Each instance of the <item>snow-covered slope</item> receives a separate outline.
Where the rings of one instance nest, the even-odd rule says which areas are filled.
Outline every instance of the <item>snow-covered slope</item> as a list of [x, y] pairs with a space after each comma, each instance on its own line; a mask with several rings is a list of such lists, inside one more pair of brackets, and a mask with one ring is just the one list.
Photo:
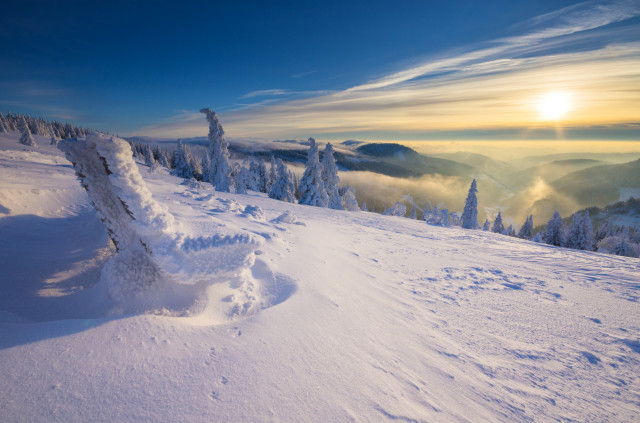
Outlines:
[[194, 303], [177, 313], [169, 304], [145, 314], [123, 316], [98, 282], [103, 264], [116, 253], [65, 158], [39, 138], [40, 149], [18, 146], [16, 133], [0, 137], [0, 421], [167, 421], [513, 421], [632, 421], [640, 418], [640, 261], [633, 259], [561, 249], [478, 231], [433, 227], [417, 221], [368, 213], [351, 213], [283, 203], [257, 195], [218, 194], [205, 185], [185, 184], [163, 172], [150, 174], [143, 165], [139, 170], [155, 201], [165, 205], [186, 234], [194, 237], [228, 233], [249, 233], [263, 241], [251, 265], [235, 275], [203, 281], [194, 290]]

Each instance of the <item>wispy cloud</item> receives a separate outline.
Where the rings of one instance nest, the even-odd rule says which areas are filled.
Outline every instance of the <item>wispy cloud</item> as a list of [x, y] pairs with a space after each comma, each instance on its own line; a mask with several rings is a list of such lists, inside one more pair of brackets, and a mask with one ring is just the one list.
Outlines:
[[293, 79], [294, 78], [302, 78], [312, 74], [317, 73], [317, 70], [311, 70], [313, 71], [309, 71], [295, 74], [291, 75]]
[[252, 91], [248, 93], [247, 93], [240, 97], [242, 99], [258, 97], [269, 96], [277, 96], [288, 95], [289, 91], [288, 90], [280, 89], [268, 89], [266, 90]]
[[[297, 92], [280, 89], [257, 91], [247, 94], [242, 98], [277, 97], [279, 101], [255, 103], [250, 107], [221, 114], [226, 132], [236, 137], [247, 136], [274, 138], [317, 136], [334, 137], [377, 133], [398, 138], [438, 131], [503, 128], [531, 128], [550, 124], [540, 122], [535, 105], [538, 97], [548, 91], [559, 90], [571, 92], [574, 100], [573, 110], [563, 123], [569, 126], [600, 125], [614, 125], [640, 121], [640, 41], [640, 28], [636, 25], [612, 28], [610, 24], [621, 22], [640, 15], [640, 1], [620, 1], [606, 3], [586, 2], [529, 20], [518, 27], [521, 33], [493, 41], [477, 48], [447, 54], [337, 92]], [[155, 127], [157, 131], [194, 128], [180, 120]], [[614, 31], [626, 31], [622, 42], [608, 44]], [[198, 130], [206, 134], [206, 124], [198, 125]], [[585, 49], [584, 39], [589, 39], [590, 49]]]

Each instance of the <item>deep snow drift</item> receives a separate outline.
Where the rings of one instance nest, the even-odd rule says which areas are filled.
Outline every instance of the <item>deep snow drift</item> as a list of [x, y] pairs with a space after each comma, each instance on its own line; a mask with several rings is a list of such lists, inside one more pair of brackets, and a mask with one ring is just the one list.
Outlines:
[[[640, 419], [640, 260], [561, 249], [479, 231], [434, 227], [412, 220], [369, 213], [336, 211], [275, 201], [260, 194], [237, 195], [214, 192], [207, 184], [186, 184], [162, 170], [154, 174], [137, 164], [152, 199], [175, 221], [161, 232], [178, 245], [201, 250], [201, 242], [181, 242], [223, 235], [253, 237], [261, 242], [248, 261], [222, 277], [200, 275], [197, 281], [178, 275], [191, 264], [181, 261], [169, 283], [189, 292], [177, 305], [165, 297], [145, 308], [146, 313], [130, 314], [110, 297], [100, 277], [103, 268], [116, 254], [104, 228], [64, 156], [37, 136], [38, 150], [17, 144], [18, 133], [0, 136], [0, 421], [17, 421], [425, 421], [630, 421]], [[228, 251], [228, 261], [236, 258], [236, 252]]]

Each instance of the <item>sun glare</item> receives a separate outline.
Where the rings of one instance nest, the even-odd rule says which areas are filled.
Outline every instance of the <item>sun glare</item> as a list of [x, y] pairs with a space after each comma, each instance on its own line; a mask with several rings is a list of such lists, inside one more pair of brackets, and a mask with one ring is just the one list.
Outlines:
[[570, 95], [565, 92], [549, 92], [540, 97], [537, 105], [540, 117], [543, 120], [560, 120], [570, 111], [572, 107]]

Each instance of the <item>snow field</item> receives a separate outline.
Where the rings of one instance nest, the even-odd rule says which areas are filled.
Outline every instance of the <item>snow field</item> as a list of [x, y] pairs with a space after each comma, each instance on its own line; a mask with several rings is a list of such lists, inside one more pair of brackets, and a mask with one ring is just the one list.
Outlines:
[[[146, 310], [155, 314], [121, 314], [98, 282], [103, 264], [114, 255], [106, 233], [69, 166], [51, 169], [62, 156], [35, 153], [5, 135], [0, 144], [0, 205], [11, 211], [0, 214], [0, 253], [3, 271], [0, 283], [0, 421], [372, 421], [634, 421], [640, 416], [640, 355], [639, 262], [635, 259], [555, 248], [485, 232], [430, 226], [418, 221], [370, 213], [338, 211], [278, 202], [252, 192], [246, 195], [219, 193], [205, 185], [187, 184], [162, 172], [149, 174], [142, 165], [140, 173], [155, 202], [165, 206], [186, 239], [243, 234], [262, 240], [252, 261], [243, 263], [239, 272], [187, 285], [171, 284], [175, 290], [184, 287], [189, 295], [170, 305], [171, 296], [155, 303], [167, 306]], [[54, 188], [45, 175], [58, 177]], [[9, 193], [19, 183], [22, 195]]]

